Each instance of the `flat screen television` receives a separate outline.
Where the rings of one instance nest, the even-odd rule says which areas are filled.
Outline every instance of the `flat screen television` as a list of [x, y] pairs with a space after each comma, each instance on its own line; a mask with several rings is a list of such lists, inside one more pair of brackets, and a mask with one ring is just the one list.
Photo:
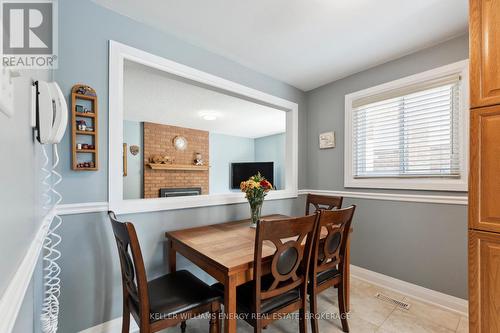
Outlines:
[[270, 182], [274, 185], [274, 162], [248, 162], [244, 163], [231, 163], [232, 175], [232, 189], [240, 189], [240, 182], [248, 180], [252, 176], [260, 172], [262, 176], [266, 178]]

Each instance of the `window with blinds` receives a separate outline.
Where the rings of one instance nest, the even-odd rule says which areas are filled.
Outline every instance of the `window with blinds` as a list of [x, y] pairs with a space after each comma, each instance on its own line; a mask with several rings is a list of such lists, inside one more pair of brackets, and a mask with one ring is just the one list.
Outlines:
[[413, 178], [434, 177], [451, 178], [460, 177], [459, 131], [460, 85], [460, 75], [450, 76], [355, 100], [352, 105], [353, 163], [353, 178], [409, 177]]

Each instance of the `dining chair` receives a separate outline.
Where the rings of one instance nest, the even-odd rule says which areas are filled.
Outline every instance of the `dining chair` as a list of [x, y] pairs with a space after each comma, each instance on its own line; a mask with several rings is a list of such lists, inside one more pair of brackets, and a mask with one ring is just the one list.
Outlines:
[[309, 215], [310, 211], [311, 205], [315, 207], [313, 213], [322, 209], [329, 210], [335, 209], [339, 209], [342, 207], [343, 197], [339, 196], [329, 196], [312, 194], [308, 194], [306, 200], [306, 206], [305, 215]]
[[315, 231], [314, 243], [313, 247], [310, 274], [311, 274], [308, 292], [310, 296], [310, 307], [312, 332], [315, 333], [319, 332], [317, 314], [318, 310], [317, 303], [317, 295], [330, 287], [338, 287], [338, 299], [339, 311], [343, 332], [349, 332], [346, 309], [346, 280], [343, 275], [343, 267], [345, 260], [347, 240], [350, 234], [350, 229], [356, 205], [344, 209], [334, 210], [321, 210], [319, 213], [318, 225]]
[[150, 281], [147, 280], [142, 254], [135, 229], [132, 223], [118, 221], [114, 213], [108, 212], [117, 245], [120, 261], [122, 279], [123, 301], [122, 333], [128, 333], [130, 325], [130, 313], [134, 317], [140, 329], [140, 333], [152, 333], [180, 324], [183, 333], [186, 328], [186, 320], [204, 313], [210, 312], [209, 333], [220, 333], [220, 322], [219, 318], [221, 299], [217, 292], [186, 270], [172, 272]]
[[[301, 333], [305, 333], [307, 324], [305, 316], [306, 306], [307, 287], [314, 234], [318, 214], [308, 216], [275, 220], [262, 220], [258, 222], [255, 241], [253, 276], [254, 280], [237, 287], [237, 311], [245, 321], [254, 327], [254, 332], [258, 332], [274, 321], [285, 315], [299, 310], [299, 327]], [[224, 288], [220, 283], [213, 287], [223, 293]], [[274, 250], [273, 254], [263, 259], [263, 252], [268, 254]]]

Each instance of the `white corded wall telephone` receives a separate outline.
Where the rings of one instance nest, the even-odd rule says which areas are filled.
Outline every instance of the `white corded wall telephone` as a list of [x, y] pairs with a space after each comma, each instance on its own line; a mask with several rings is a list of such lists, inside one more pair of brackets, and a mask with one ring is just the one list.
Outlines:
[[34, 88], [35, 98], [34, 98], [36, 117], [37, 139], [42, 144], [59, 143], [64, 135], [67, 126], [68, 114], [67, 103], [59, 87], [56, 82], [35, 81]]
[[[44, 198], [43, 208], [52, 216], [47, 234], [43, 244], [44, 298], [41, 313], [41, 329], [43, 333], [57, 333], [58, 325], [60, 282], [60, 268], [57, 262], [61, 255], [57, 248], [62, 238], [55, 232], [63, 221], [57, 214], [55, 208], [62, 200], [62, 196], [54, 189], [62, 180], [62, 176], [55, 170], [59, 163], [59, 157], [57, 149], [57, 145], [61, 140], [66, 130], [68, 119], [67, 103], [57, 83], [52, 82], [37, 81], [33, 83], [32, 98], [33, 119], [32, 124], [36, 129], [37, 140], [41, 143], [45, 161], [42, 170], [45, 174], [43, 181], [45, 189], [43, 194]], [[53, 144], [54, 161], [49, 168], [49, 160], [44, 144]]]

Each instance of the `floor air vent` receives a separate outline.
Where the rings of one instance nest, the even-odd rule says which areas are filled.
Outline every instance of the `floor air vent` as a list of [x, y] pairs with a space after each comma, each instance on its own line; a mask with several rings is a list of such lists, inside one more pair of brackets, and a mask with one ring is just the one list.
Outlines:
[[395, 305], [400, 308], [407, 310], [409, 310], [411, 305], [408, 303], [394, 299], [388, 296], [381, 293], [377, 293], [375, 296], [377, 299], [394, 304]]

